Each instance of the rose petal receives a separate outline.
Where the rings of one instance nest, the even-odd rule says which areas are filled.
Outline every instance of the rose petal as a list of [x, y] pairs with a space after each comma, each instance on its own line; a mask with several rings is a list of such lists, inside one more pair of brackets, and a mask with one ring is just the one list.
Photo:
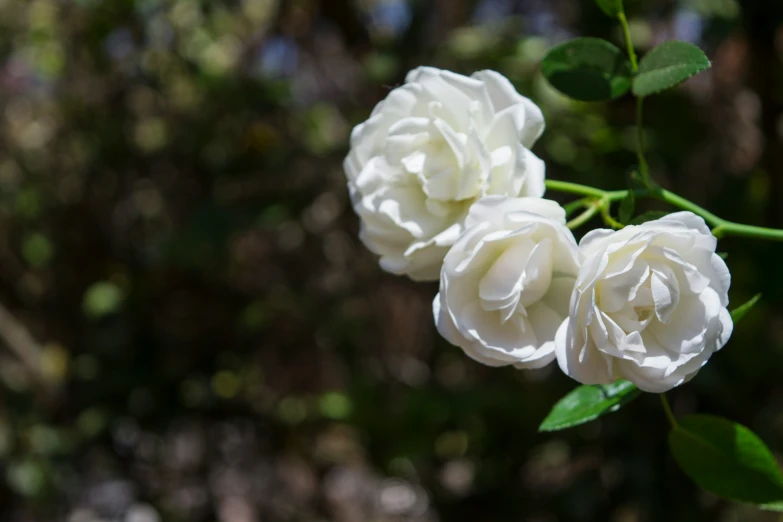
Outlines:
[[[568, 376], [584, 384], [609, 384], [614, 381], [611, 370], [611, 362], [596, 350], [589, 347], [577, 347], [573, 345], [573, 336], [569, 333], [570, 327], [570, 319], [563, 322], [556, 332], [555, 343], [555, 352], [559, 367]], [[581, 353], [585, 357], [578, 358]]]
[[361, 220], [360, 238], [372, 251], [381, 256], [380, 267], [419, 280], [437, 278], [445, 253], [465, 228], [465, 219], [471, 204], [485, 195], [524, 196], [540, 197], [544, 192], [544, 163], [527, 149], [543, 129], [543, 118], [539, 109], [528, 99], [518, 95], [508, 81], [498, 74], [489, 72], [468, 77], [430, 67], [419, 67], [408, 74], [404, 85], [390, 91], [384, 100], [377, 104], [368, 120], [356, 126], [351, 132], [351, 148], [343, 163], [351, 202]]

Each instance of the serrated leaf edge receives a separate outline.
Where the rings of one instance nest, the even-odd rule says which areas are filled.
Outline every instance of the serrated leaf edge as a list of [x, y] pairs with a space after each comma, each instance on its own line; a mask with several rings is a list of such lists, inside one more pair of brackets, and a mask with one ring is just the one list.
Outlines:
[[632, 87], [632, 91], [638, 96], [648, 96], [653, 94], [657, 94], [664, 91], [678, 86], [697, 74], [711, 68], [711, 62], [708, 61], [708, 64], [700, 68], [679, 81], [673, 85], [660, 89], [651, 91], [641, 94], [637, 91], [636, 85], [638, 79], [644, 75], [654, 71], [654, 72], [665, 71], [683, 67], [687, 66], [682, 64], [668, 66], [639, 74], [633, 78]]

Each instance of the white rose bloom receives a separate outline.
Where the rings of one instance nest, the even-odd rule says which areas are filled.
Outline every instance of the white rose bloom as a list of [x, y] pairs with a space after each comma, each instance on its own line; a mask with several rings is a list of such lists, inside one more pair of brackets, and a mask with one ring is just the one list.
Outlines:
[[440, 278], [440, 291], [432, 303], [437, 329], [449, 342], [460, 347], [473, 359], [491, 366], [514, 365], [520, 368], [540, 368], [555, 359], [554, 342], [557, 329], [567, 320], [569, 303], [581, 262], [581, 254], [572, 233], [565, 225], [565, 211], [554, 201], [536, 198], [511, 198], [489, 195], [473, 205], [466, 220], [466, 229], [445, 257]]
[[701, 217], [689, 212], [679, 212], [636, 226], [628, 226], [618, 231], [593, 230], [579, 242], [585, 257], [570, 305], [570, 319], [557, 333], [556, 350], [559, 365], [566, 374], [584, 384], [606, 384], [626, 378], [644, 391], [660, 393], [686, 382], [693, 377], [713, 353], [726, 343], [734, 327], [727, 308], [730, 274], [725, 263], [715, 252], [717, 242]]
[[370, 250], [379, 255], [382, 268], [396, 274], [408, 274], [413, 280], [437, 280], [444, 255], [463, 230], [463, 221], [471, 204], [484, 195], [528, 196], [541, 197], [544, 192], [544, 164], [529, 149], [544, 130], [543, 114], [534, 103], [517, 93], [509, 81], [497, 72], [481, 70], [469, 77], [429, 67], [421, 67], [409, 72], [405, 84], [393, 90], [374, 109], [370, 118], [352, 130], [351, 149], [343, 164], [354, 208], [361, 219], [361, 239]]

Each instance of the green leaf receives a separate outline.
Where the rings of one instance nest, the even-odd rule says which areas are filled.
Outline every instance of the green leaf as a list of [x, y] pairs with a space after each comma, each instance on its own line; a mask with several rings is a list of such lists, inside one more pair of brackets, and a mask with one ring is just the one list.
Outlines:
[[621, 50], [607, 41], [596, 38], [578, 38], [566, 42], [551, 49], [544, 58], [541, 65], [542, 72], [552, 86], [568, 97], [582, 101], [601, 101], [617, 98], [629, 90], [631, 83], [631, 72], [630, 65]]
[[731, 311], [732, 320], [735, 324], [741, 320], [761, 298], [761, 293], [758, 293], [745, 303]]
[[616, 411], [624, 404], [632, 400], [639, 394], [639, 390], [630, 381], [618, 381], [609, 385], [581, 385], [560, 400], [550, 412], [539, 427], [539, 431], [556, 431], [568, 428], [591, 421], [604, 414]]
[[630, 220], [629, 225], [638, 225], [650, 221], [654, 220], [659, 219], [669, 214], [669, 212], [663, 211], [649, 211], [641, 214]]
[[774, 504], [783, 502], [783, 476], [771, 452], [761, 440], [746, 427], [720, 417], [699, 414], [682, 418], [669, 434], [669, 446], [676, 461], [685, 473], [701, 487], [723, 498], [755, 504], [766, 509], [780, 509]]
[[619, 221], [624, 224], [628, 224], [632, 217], [633, 213], [635, 209], [635, 196], [633, 190], [628, 190], [626, 197], [621, 200], [618, 213]]
[[609, 16], [615, 18], [623, 9], [622, 0], [596, 0], [597, 5]]
[[710, 67], [710, 62], [702, 50], [692, 44], [681, 41], [667, 41], [649, 51], [640, 61], [638, 74], [633, 80], [633, 93], [638, 96], [647, 96], [674, 87], [694, 75]]

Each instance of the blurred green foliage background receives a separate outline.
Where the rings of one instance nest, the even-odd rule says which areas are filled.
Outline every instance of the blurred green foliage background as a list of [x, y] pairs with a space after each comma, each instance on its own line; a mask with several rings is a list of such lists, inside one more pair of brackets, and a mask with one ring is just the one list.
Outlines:
[[[664, 446], [667, 426], [656, 397], [644, 396], [619, 412], [570, 431], [538, 435], [536, 428], [554, 402], [575, 385], [553, 367], [537, 371], [483, 368], [437, 337], [430, 311], [436, 287], [385, 274], [357, 239], [358, 221], [351, 210], [341, 167], [350, 130], [414, 66], [429, 64], [465, 73], [490, 67], [505, 74], [546, 112], [548, 129], [534, 149], [548, 164], [548, 177], [622, 189], [633, 160], [633, 99], [594, 105], [569, 102], [544, 84], [537, 63], [549, 45], [580, 34], [619, 40], [618, 28], [589, 0], [0, 0], [0, 521], [54, 521], [394, 522], [773, 521], [777, 516], [726, 503], [698, 490], [677, 468]], [[713, 68], [675, 91], [648, 100], [646, 129], [651, 169], [660, 183], [729, 219], [783, 228], [783, 3], [771, 0], [628, 0], [633, 37], [640, 50], [672, 37], [698, 43], [713, 60]], [[783, 457], [783, 247], [758, 240], [722, 240], [733, 275], [731, 299], [737, 305], [760, 290], [765, 297], [695, 380], [670, 394], [676, 412], [718, 413], [748, 425]]]

